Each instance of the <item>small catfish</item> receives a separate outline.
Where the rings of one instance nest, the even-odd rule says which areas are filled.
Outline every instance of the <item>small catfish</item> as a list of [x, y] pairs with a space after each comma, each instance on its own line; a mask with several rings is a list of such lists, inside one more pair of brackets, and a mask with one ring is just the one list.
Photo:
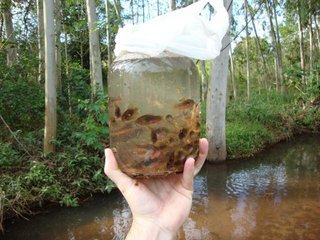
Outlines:
[[180, 110], [184, 110], [192, 108], [195, 104], [194, 100], [190, 99], [187, 99], [183, 98], [178, 101], [181, 102], [175, 105], [174, 104], [174, 108]]
[[160, 123], [162, 119], [162, 117], [161, 116], [157, 116], [148, 114], [146, 115], [144, 115], [138, 118], [135, 122], [140, 125], [146, 125], [144, 126], [151, 125], [155, 125]]
[[115, 112], [115, 116], [116, 118], [120, 118], [121, 116], [121, 111], [119, 107], [117, 106], [116, 105]]
[[131, 124], [127, 124], [121, 127], [122, 128], [113, 129], [113, 131], [110, 131], [110, 135], [112, 136], [116, 136], [125, 135], [129, 134], [135, 131], [136, 129], [131, 125], [132, 123]]
[[169, 133], [169, 130], [167, 128], [163, 127], [155, 129], [153, 129], [151, 131], [151, 139], [153, 143], [155, 143], [160, 139], [158, 138], [162, 139], [160, 138], [165, 138], [167, 133]]
[[132, 120], [135, 116], [137, 114], [138, 110], [137, 108], [130, 108], [128, 109], [123, 113], [121, 117], [122, 121], [127, 121]]

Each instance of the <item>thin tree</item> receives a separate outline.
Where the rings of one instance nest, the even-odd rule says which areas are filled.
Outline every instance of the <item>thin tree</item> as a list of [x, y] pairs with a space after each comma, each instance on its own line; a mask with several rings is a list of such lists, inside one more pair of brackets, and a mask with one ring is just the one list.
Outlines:
[[142, 20], [144, 24], [145, 20], [145, 4], [144, 0], [140, 0], [142, 1], [142, 14], [143, 20]]
[[55, 50], [54, 27], [54, 6], [53, 1], [44, 1], [44, 20], [45, 42], [45, 104], [45, 117], [44, 140], [44, 153], [55, 152], [55, 147], [54, 140], [56, 139], [57, 123], [56, 100], [55, 71]]
[[18, 58], [17, 52], [16, 41], [13, 25], [12, 19], [11, 6], [11, 0], [0, 0], [2, 13], [3, 17], [5, 30], [6, 40], [7, 60], [7, 65], [10, 66], [17, 62]]
[[169, 2], [170, 10], [172, 11], [176, 10], [176, 0], [170, 0]]
[[60, 39], [61, 35], [61, 27], [62, 29], [61, 22], [62, 17], [61, 6], [61, 0], [55, 0], [55, 29], [56, 35], [55, 42], [55, 46], [56, 68], [56, 87], [60, 94], [62, 93], [62, 84], [61, 65], [62, 67], [61, 60], [61, 43]]
[[262, 49], [259, 36], [258, 35], [255, 23], [254, 17], [251, 12], [250, 9], [250, 5], [248, 4], [249, 9], [249, 13], [253, 28], [255, 36], [255, 40], [257, 48], [261, 57], [263, 63], [263, 67], [265, 72], [264, 77], [264, 83], [266, 91], [268, 91], [268, 85], [267, 78], [268, 80], [270, 73], [269, 75], [269, 70], [267, 66], [266, 60], [264, 55]]
[[2, 43], [3, 39], [4, 36], [3, 35], [3, 24], [4, 26], [3, 22], [3, 18], [1, 14], [0, 15], [0, 40]]
[[230, 45], [229, 56], [230, 62], [230, 66], [231, 78], [232, 82], [233, 96], [236, 101], [237, 98], [237, 90], [236, 83], [235, 72], [235, 68], [232, 54], [231, 47], [231, 43]]
[[320, 22], [320, 15], [319, 13], [318, 20], [317, 22], [317, 18], [315, 14], [314, 17], [314, 22], [317, 39], [317, 43], [318, 53], [320, 56], [320, 30], [318, 22]]
[[96, 7], [95, 0], [86, 0], [87, 8], [88, 21], [89, 35], [90, 60], [90, 70], [91, 84], [93, 96], [96, 96], [98, 92], [102, 91], [103, 89], [102, 72], [101, 57], [99, 39], [99, 33], [97, 28], [97, 24]]
[[45, 56], [44, 37], [44, 26], [43, 7], [43, 1], [41, 0], [37, 0], [37, 25], [38, 45], [38, 56], [39, 60], [38, 71], [38, 81], [39, 83], [43, 83], [44, 79], [45, 68], [44, 61]]
[[[313, 18], [313, 22], [315, 27], [313, 28], [315, 28], [315, 32], [314, 37], [315, 35], [317, 40], [313, 41], [315, 42], [315, 45], [317, 49], [317, 57], [320, 56], [320, 30], [317, 22], [316, 15], [314, 15]], [[320, 19], [320, 14], [319, 17]]]
[[[226, 148], [226, 135], [225, 131], [226, 123], [225, 119], [226, 109], [227, 84], [229, 59], [228, 57], [230, 45], [229, 46], [230, 38], [230, 27], [222, 42], [222, 46], [228, 46], [220, 54], [217, 58], [213, 60], [212, 64], [211, 73], [211, 77], [210, 81], [208, 85], [207, 106], [206, 127], [207, 132], [206, 133], [209, 144], [208, 161], [218, 162], [226, 160], [227, 153]], [[229, 18], [231, 23], [232, 4], [232, 0], [224, 0], [224, 5], [227, 9], [229, 6]]]
[[277, 64], [278, 62], [278, 70], [279, 72], [280, 84], [281, 91], [283, 94], [284, 90], [284, 78], [283, 73], [282, 54], [282, 50], [280, 38], [280, 34], [278, 20], [278, 15], [276, 10], [277, 0], [273, 0], [270, 4], [272, 4], [274, 20], [275, 20], [275, 28], [276, 44], [277, 60], [278, 58]]
[[157, 5], [156, 3], [157, 7], [157, 16], [161, 15], [160, 14], [160, 5], [159, 0], [157, 0]]
[[299, 34], [300, 52], [300, 63], [302, 74], [302, 80], [303, 84], [306, 84], [305, 71], [305, 64], [304, 41], [304, 36], [302, 22], [302, 8], [300, 0], [298, 2], [298, 28]]
[[[206, 68], [205, 64], [206, 64], [204, 60], [200, 60], [199, 63], [200, 67], [201, 79], [201, 84], [200, 88], [201, 92], [201, 99], [203, 102], [206, 101], [207, 95], [207, 77]], [[176, 8], [175, 0], [171, 1], [173, 0], [170, 1], [175, 3], [171, 3], [171, 6], [174, 5], [173, 7]], [[199, 0], [193, 0], [193, 3], [197, 2]], [[186, 4], [188, 4], [187, 2]]]
[[[65, 60], [64, 58], [65, 68], [65, 75], [68, 76], [69, 76], [69, 65], [68, 48], [68, 42], [67, 44], [68, 39], [68, 35], [67, 30], [65, 25], [63, 25], [64, 39], [64, 54]], [[67, 82], [67, 86], [68, 104], [68, 108], [70, 116], [72, 114], [71, 97], [71, 88], [69, 80], [65, 82]]]
[[272, 45], [273, 54], [274, 56], [275, 70], [276, 88], [277, 92], [279, 89], [279, 57], [277, 51], [277, 44], [276, 35], [273, 22], [272, 19], [272, 13], [268, 0], [264, 0], [264, 3], [266, 8], [270, 26], [270, 33]]
[[123, 24], [121, 16], [121, 2], [117, 0], [114, 0], [114, 6], [116, 14], [118, 18], [120, 24], [118, 25], [123, 26]]
[[309, 61], [310, 69], [314, 68], [313, 67], [313, 61], [314, 55], [313, 57], [314, 47], [314, 43], [313, 41], [314, 37], [312, 23], [312, 1], [310, 0], [308, 1], [309, 9], [309, 41]]
[[198, 63], [200, 64], [201, 82], [201, 99], [202, 101], [206, 101], [207, 95], [207, 76], [206, 71], [205, 62], [206, 61], [202, 60]]
[[249, 53], [250, 55], [249, 46], [249, 38], [248, 15], [248, 10], [249, 12], [247, 0], [244, 1], [245, 8], [245, 12], [246, 32], [246, 64], [247, 82], [247, 98], [249, 101], [251, 93], [250, 92], [251, 85], [250, 82], [250, 58]]
[[[108, 43], [107, 47], [108, 55], [108, 79], [109, 79], [111, 67], [112, 61], [112, 55], [111, 38], [111, 26], [110, 21], [111, 23], [110, 10], [109, 5], [110, 5], [108, 0], [105, 0], [105, 4], [106, 14], [107, 17], [106, 18], [107, 23], [106, 24], [107, 28], [106, 30]], [[134, 19], [133, 17], [132, 19]], [[131, 2], [132, 4], [132, 1]]]
[[[133, 0], [130, 0], [130, 8], [131, 12], [132, 24], [135, 24], [135, 22], [134, 15], [135, 17], [134, 10], [134, 5]], [[106, 6], [106, 8], [108, 7], [107, 4], [107, 0], [106, 0], [106, 4], [105, 2]], [[107, 9], [106, 10], [106, 12], [108, 12]], [[108, 17], [108, 14], [107, 15]]]

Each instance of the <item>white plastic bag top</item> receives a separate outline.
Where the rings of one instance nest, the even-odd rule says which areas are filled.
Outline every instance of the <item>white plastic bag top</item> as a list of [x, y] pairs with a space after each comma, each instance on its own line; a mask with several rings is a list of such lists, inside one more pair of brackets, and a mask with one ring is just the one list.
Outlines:
[[[188, 57], [203, 60], [213, 59], [220, 54], [221, 44], [222, 39], [228, 29], [229, 23], [229, 19], [228, 14], [223, 5], [223, 0], [201, 0], [191, 5], [155, 18], [145, 23], [137, 25], [128, 25], [123, 28], [119, 29], [116, 39], [115, 54], [117, 57], [128, 52], [133, 52], [146, 54], [152, 57], [156, 56], [163, 52], [167, 51]], [[213, 17], [209, 20], [200, 15], [202, 11], [208, 3], [213, 7], [214, 11]]]

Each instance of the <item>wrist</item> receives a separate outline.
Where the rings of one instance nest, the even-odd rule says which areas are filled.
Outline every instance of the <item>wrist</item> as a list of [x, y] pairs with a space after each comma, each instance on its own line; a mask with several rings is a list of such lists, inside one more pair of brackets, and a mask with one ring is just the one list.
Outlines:
[[126, 240], [133, 240], [138, 239], [145, 240], [143, 239], [152, 240], [172, 240], [176, 239], [176, 235], [177, 233], [170, 232], [169, 230], [163, 228], [152, 221], [147, 221], [139, 219], [133, 219], [132, 225], [126, 238]]

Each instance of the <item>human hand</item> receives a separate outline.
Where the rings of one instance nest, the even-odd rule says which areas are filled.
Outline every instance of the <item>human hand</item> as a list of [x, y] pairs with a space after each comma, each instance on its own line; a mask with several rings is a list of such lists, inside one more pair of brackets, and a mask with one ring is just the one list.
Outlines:
[[187, 159], [184, 166], [184, 170], [182, 174], [172, 175], [162, 177], [143, 179], [134, 179], [121, 172], [111, 149], [106, 149], [105, 154], [106, 158], [104, 172], [115, 183], [127, 201], [132, 212], [133, 218], [133, 222], [126, 239], [174, 239], [180, 226], [184, 223], [190, 212], [192, 203], [193, 183], [194, 176], [201, 170], [206, 158], [208, 150], [208, 141], [202, 138], [199, 143], [200, 152], [196, 161], [192, 158]]

